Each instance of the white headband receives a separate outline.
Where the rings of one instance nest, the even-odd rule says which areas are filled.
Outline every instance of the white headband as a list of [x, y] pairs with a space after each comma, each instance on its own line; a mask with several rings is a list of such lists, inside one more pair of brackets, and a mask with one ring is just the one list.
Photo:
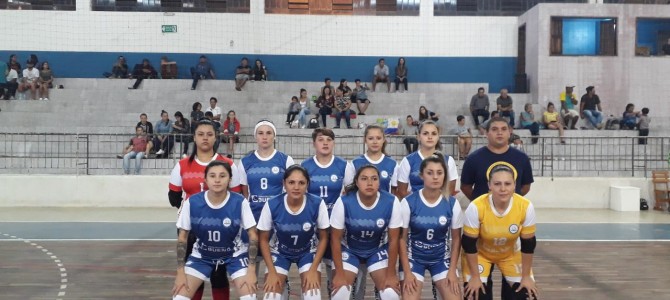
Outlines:
[[276, 136], [277, 133], [276, 128], [273, 123], [264, 120], [257, 123], [254, 128], [254, 135], [255, 135], [257, 131], [260, 126], [266, 125], [272, 128], [273, 131]]

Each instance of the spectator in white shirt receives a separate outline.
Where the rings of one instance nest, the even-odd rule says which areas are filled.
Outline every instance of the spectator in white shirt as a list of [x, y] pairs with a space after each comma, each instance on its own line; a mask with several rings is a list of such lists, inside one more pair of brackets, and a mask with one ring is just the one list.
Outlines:
[[27, 68], [23, 70], [23, 77], [19, 86], [19, 92], [23, 92], [30, 88], [32, 100], [36, 100], [37, 88], [37, 81], [40, 75], [38, 70], [34, 66], [32, 61], [27, 61]]
[[[19, 84], [18, 83], [18, 75], [17, 71], [13, 69], [9, 69], [6, 78], [6, 85], [7, 91], [4, 96], [4, 100], [16, 99], [15, 98], [15, 94]], [[0, 75], [4, 75], [5, 74], [0, 74]]]
[[209, 103], [210, 101], [210, 107], [207, 108], [205, 112], [212, 112], [214, 121], [220, 124], [221, 122], [221, 108], [217, 106], [217, 102], [218, 102], [217, 98], [213, 97], [211, 97]]
[[373, 93], [375, 91], [376, 83], [379, 82], [386, 82], [387, 84], [387, 92], [390, 92], [391, 83], [389, 77], [389, 70], [388, 66], [385, 65], [385, 61], [382, 57], [380, 60], [379, 58], [379, 64], [374, 67], [374, 74], [372, 84], [372, 89]]

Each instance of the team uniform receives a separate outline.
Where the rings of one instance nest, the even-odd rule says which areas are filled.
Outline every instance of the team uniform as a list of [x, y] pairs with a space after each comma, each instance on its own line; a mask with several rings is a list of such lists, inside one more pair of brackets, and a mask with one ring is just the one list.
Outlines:
[[315, 195], [320, 196], [326, 205], [330, 214], [333, 205], [340, 195], [344, 186], [352, 183], [355, 173], [354, 166], [341, 158], [333, 155], [331, 161], [325, 165], [320, 164], [317, 160], [315, 155], [313, 158], [304, 160], [301, 165], [306, 169], [310, 177], [310, 182], [308, 192]]
[[342, 242], [342, 257], [344, 269], [357, 274], [360, 263], [366, 263], [369, 271], [372, 272], [388, 267], [388, 229], [400, 228], [402, 224], [400, 212], [400, 203], [394, 195], [381, 191], [377, 193], [377, 199], [371, 207], [366, 207], [361, 203], [357, 193], [349, 193], [339, 198], [333, 207], [330, 222], [332, 228], [344, 230], [344, 236]]
[[248, 263], [248, 244], [242, 241], [242, 233], [256, 225], [248, 201], [238, 194], [229, 192], [227, 197], [219, 206], [214, 206], [207, 197], [207, 192], [202, 192], [191, 196], [188, 201], [185, 201], [182, 205], [177, 223], [177, 227], [195, 234], [196, 240], [192, 251], [187, 260], [185, 267], [185, 273], [205, 281], [209, 279], [211, 273], [221, 265], [226, 267], [229, 275], [233, 280], [246, 275]]
[[286, 169], [295, 163], [292, 157], [275, 150], [269, 157], [265, 158], [259, 157], [257, 150], [249, 154], [240, 160], [239, 175], [240, 184], [248, 186], [249, 194], [249, 200], [255, 219], [259, 220], [261, 212], [267, 200], [280, 194], [283, 192], [283, 177]]
[[[188, 199], [192, 195], [207, 190], [205, 183], [205, 177], [204, 172], [207, 166], [211, 161], [207, 162], [201, 162], [196, 158], [191, 162], [189, 162], [189, 158], [183, 158], [176, 164], [171, 173], [169, 184], [169, 189], [172, 191], [185, 193], [184, 199]], [[227, 162], [231, 167], [233, 176], [229, 184], [229, 188], [233, 191], [239, 191], [239, 186], [240, 184], [239, 177], [233, 175], [238, 172], [237, 167], [232, 160], [217, 153], [213, 157], [212, 161], [216, 160]]]
[[396, 161], [390, 157], [383, 154], [379, 160], [375, 161], [371, 160], [366, 153], [352, 160], [355, 171], [367, 165], [373, 165], [379, 170], [380, 174], [380, 190], [384, 191], [391, 192], [391, 188], [397, 186], [398, 172], [399, 167]]
[[[451, 235], [451, 230], [462, 228], [463, 224], [463, 214], [459, 203], [452, 195], [448, 198], [442, 197], [433, 204], [428, 203], [423, 196], [423, 190], [408, 195], [401, 203], [401, 212], [403, 228], [408, 231], [408, 239], [407, 244], [410, 267], [413, 274], [420, 281], [424, 280], [425, 270], [429, 271], [434, 282], [446, 278], [451, 263], [451, 250], [449, 242]], [[400, 272], [401, 280], [404, 274]]]
[[[517, 246], [517, 241], [521, 234], [533, 234], [536, 230], [534, 207], [530, 201], [522, 196], [514, 194], [507, 209], [502, 215], [495, 210], [490, 194], [485, 194], [474, 200], [465, 211], [464, 232], [471, 236], [478, 237], [477, 243], [478, 257], [478, 268], [482, 282], [485, 282], [490, 273], [493, 263], [498, 266], [506, 280], [512, 282], [520, 282], [522, 266], [521, 253]], [[469, 269], [465, 257], [463, 263], [463, 271], [466, 276], [466, 280], [470, 279]]]
[[267, 201], [262, 211], [258, 224], [257, 229], [264, 231], [271, 231], [270, 245], [272, 258], [277, 273], [288, 276], [291, 264], [296, 263], [300, 273], [308, 271], [313, 262], [318, 244], [318, 230], [329, 228], [327, 208], [322, 199], [314, 195], [306, 194], [303, 205], [297, 213], [292, 211], [288, 208], [285, 192]]
[[[419, 150], [408, 155], [401, 161], [398, 172], [398, 181], [404, 183], [408, 183], [413, 193], [423, 188], [424, 183], [420, 176], [420, 166], [424, 159]], [[453, 181], [459, 179], [457, 168], [455, 162], [451, 156], [445, 155], [445, 160], [447, 167], [447, 181]]]
[[511, 165], [517, 171], [516, 188], [516, 193], [520, 193], [523, 186], [534, 182], [530, 160], [526, 154], [510, 146], [508, 151], [502, 154], [497, 154], [492, 152], [486, 147], [482, 147], [470, 154], [463, 164], [463, 168], [461, 176], [461, 184], [469, 185], [473, 185], [472, 199], [475, 199], [484, 194], [488, 193], [488, 182], [486, 173], [490, 166], [497, 162], [505, 162]]

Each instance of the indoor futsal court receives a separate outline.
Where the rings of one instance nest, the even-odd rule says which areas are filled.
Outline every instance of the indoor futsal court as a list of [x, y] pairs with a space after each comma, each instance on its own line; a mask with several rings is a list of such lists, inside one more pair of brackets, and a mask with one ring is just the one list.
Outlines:
[[[53, 209], [13, 208], [0, 211], [0, 299], [169, 299], [175, 272], [175, 211], [168, 209]], [[654, 211], [632, 212], [617, 212], [606, 210], [538, 209], [538, 246], [535, 253], [534, 272], [542, 299], [606, 299], [610, 300], [649, 299], [670, 299], [670, 287], [667, 276], [670, 265], [670, 214]], [[495, 299], [499, 299], [499, 272], [494, 273]], [[291, 285], [298, 288], [300, 281], [292, 268]], [[367, 299], [374, 299], [372, 292], [372, 281], [368, 280]], [[430, 288], [424, 288], [422, 299], [432, 299]], [[211, 299], [207, 287], [204, 299]], [[293, 292], [290, 299], [300, 299]]]

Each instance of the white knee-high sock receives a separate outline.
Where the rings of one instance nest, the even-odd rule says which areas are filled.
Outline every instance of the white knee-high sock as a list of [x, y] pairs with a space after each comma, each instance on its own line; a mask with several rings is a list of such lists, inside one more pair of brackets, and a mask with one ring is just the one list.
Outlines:
[[396, 292], [396, 291], [391, 288], [388, 288], [381, 291], [380, 292], [380, 298], [383, 300], [398, 300], [401, 298], [400, 297]]
[[337, 292], [332, 295], [331, 299], [334, 300], [346, 300], [350, 299], [351, 294], [352, 286], [348, 285], [346, 286], [342, 286]]
[[309, 290], [302, 294], [302, 299], [305, 300], [321, 300], [321, 296], [320, 291], [319, 289], [315, 289], [313, 290]]
[[283, 296], [279, 293], [270, 292], [265, 294], [262, 299], [271, 300], [281, 300], [281, 296]]
[[189, 300], [192, 299], [185, 296], [179, 295], [178, 295], [176, 296], [175, 297], [174, 295], [173, 300]]
[[256, 295], [254, 294], [249, 294], [251, 295], [240, 296], [239, 299], [242, 300], [256, 300]]

